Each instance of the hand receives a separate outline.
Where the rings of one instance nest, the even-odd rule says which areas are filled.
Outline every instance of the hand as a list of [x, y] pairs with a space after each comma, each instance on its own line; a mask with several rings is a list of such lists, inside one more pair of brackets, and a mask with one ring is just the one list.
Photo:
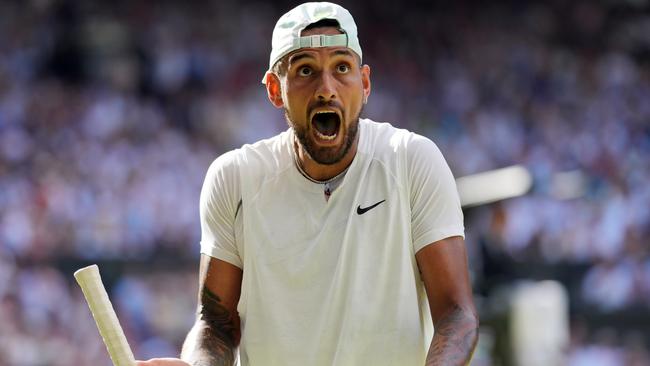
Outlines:
[[186, 362], [176, 358], [155, 358], [147, 361], [136, 361], [136, 366], [191, 366]]

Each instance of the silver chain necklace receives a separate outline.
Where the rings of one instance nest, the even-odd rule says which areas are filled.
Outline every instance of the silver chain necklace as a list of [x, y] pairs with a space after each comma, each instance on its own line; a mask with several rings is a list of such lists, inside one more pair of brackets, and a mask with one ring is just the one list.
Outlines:
[[304, 170], [298, 158], [298, 151], [296, 151], [297, 144], [294, 144], [294, 162], [298, 170], [305, 178], [314, 183], [324, 185], [324, 193], [326, 200], [328, 200], [332, 192], [338, 185], [339, 180], [345, 175], [348, 170], [350, 166], [347, 167], [341, 172], [335, 176], [329, 179], [321, 181], [314, 179], [307, 174]]
[[314, 183], [321, 184], [329, 184], [343, 177], [349, 168], [349, 166], [347, 167], [341, 172], [335, 176], [329, 179], [325, 180], [317, 180], [309, 176], [304, 170], [299, 160], [298, 161], [298, 156], [297, 152], [293, 151], [295, 152], [294, 156], [294, 160], [295, 164], [299, 171], [305, 178]]

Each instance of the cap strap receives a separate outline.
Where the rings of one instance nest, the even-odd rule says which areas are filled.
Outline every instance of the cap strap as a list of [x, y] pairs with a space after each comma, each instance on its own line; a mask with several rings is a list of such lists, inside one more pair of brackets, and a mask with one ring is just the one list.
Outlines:
[[314, 35], [301, 37], [295, 41], [297, 48], [307, 48], [330, 47], [339, 46], [344, 47], [348, 47], [348, 39], [347, 34], [340, 34], [336, 35]]

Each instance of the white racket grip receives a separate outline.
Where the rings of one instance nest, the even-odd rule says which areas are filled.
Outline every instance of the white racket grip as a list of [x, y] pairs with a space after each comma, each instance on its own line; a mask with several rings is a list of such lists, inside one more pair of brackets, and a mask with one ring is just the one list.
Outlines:
[[78, 270], [73, 274], [81, 288], [88, 305], [93, 316], [100, 334], [104, 342], [114, 366], [135, 366], [135, 359], [120, 324], [101, 279], [100, 273], [97, 265], [92, 265]]

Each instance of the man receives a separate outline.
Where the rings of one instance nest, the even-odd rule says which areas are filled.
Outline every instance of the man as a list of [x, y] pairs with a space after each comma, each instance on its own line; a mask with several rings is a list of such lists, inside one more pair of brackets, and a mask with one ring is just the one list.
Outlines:
[[210, 166], [201, 195], [201, 218], [202, 228], [199, 307], [197, 320], [183, 347], [181, 359], [154, 359], [137, 365], [233, 365], [239, 357], [240, 365], [467, 365], [477, 339], [478, 321], [472, 300], [463, 235], [462, 213], [453, 177], [439, 150], [430, 140], [407, 131], [359, 117], [371, 90], [369, 65], [363, 65], [355, 22], [348, 11], [332, 3], [305, 3], [281, 16], [274, 30], [269, 69], [263, 79], [272, 105], [284, 109], [290, 128], [279, 135], [222, 155]]

